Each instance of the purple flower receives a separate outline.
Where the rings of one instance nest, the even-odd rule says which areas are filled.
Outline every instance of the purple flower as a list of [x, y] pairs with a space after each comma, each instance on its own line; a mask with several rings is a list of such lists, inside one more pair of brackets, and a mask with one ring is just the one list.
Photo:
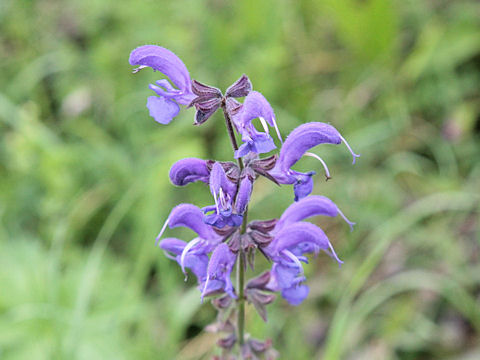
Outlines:
[[199, 235], [188, 243], [175, 238], [167, 238], [162, 240], [159, 245], [162, 249], [166, 251], [168, 257], [176, 260], [185, 274], [185, 268], [189, 268], [196, 276], [200, 284], [206, 279], [206, 273], [208, 261], [208, 254], [221, 242], [222, 238], [209, 226], [203, 222], [203, 213], [199, 208], [191, 204], [181, 204], [173, 208], [168, 218], [157, 237], [157, 243], [168, 225], [170, 228], [181, 227], [189, 228]]
[[[243, 143], [235, 153], [235, 158], [243, 157], [250, 152], [259, 153], [266, 153], [276, 148], [276, 147], [269, 133], [267, 124], [274, 127], [280, 139], [281, 139], [276, 122], [274, 111], [268, 102], [262, 94], [256, 91], [251, 91], [247, 95], [243, 104], [235, 112], [233, 119], [238, 132], [241, 134]], [[264, 127], [265, 133], [257, 131], [251, 121], [256, 118], [259, 118], [262, 125]]]
[[220, 243], [215, 249], [212, 254], [208, 264], [206, 281], [203, 283], [202, 298], [202, 302], [204, 296], [207, 296], [219, 293], [226, 292], [231, 298], [237, 298], [234, 292], [234, 289], [230, 277], [234, 265], [236, 260], [236, 256], [225, 243]]
[[300, 200], [287, 208], [275, 226], [273, 232], [274, 240], [263, 250], [274, 262], [271, 273], [271, 277], [268, 287], [273, 291], [281, 291], [282, 296], [293, 305], [299, 305], [308, 295], [308, 287], [302, 283], [306, 280], [301, 262], [308, 263], [305, 253], [312, 253], [317, 254], [321, 249], [336, 259], [339, 264], [343, 263], [336, 254], [328, 238], [320, 228], [310, 223], [301, 222], [301, 220], [318, 215], [324, 215], [333, 217], [339, 215], [352, 227], [354, 223], [348, 220], [333, 202], [324, 196], [311, 196]]
[[[158, 85], [150, 85], [149, 88], [155, 92], [158, 96], [150, 96], [147, 101], [147, 107], [152, 117], [158, 122], [162, 124], [168, 124], [174, 117], [178, 115], [180, 109], [179, 104], [184, 105], [188, 105], [196, 97], [192, 92], [190, 75], [185, 65], [174, 53], [167, 49], [156, 45], [145, 45], [137, 48], [132, 51], [128, 62], [132, 65], [139, 65], [133, 72], [137, 72], [145, 67], [149, 67], [164, 74], [170, 79], [171, 83], [166, 78], [155, 82]], [[171, 85], [172, 82], [176, 88]]]
[[302, 302], [308, 293], [308, 289], [302, 283], [306, 280], [301, 262], [308, 263], [308, 259], [303, 255], [307, 253], [313, 253], [317, 254], [320, 250], [328, 250], [331, 246], [326, 236], [322, 230], [313, 224], [308, 223], [296, 222], [281, 230], [276, 234], [273, 241], [264, 250], [270, 257], [274, 263], [272, 267], [272, 277], [268, 287], [275, 291], [281, 291], [282, 296], [290, 303], [295, 306]]
[[320, 144], [328, 143], [329, 144], [339, 144], [343, 141], [353, 156], [353, 163], [355, 163], [355, 159], [360, 156], [354, 153], [347, 142], [334, 127], [328, 124], [319, 122], [312, 122], [301, 125], [292, 131], [284, 143], [280, 151], [279, 157], [275, 166], [269, 173], [279, 184], [294, 184], [295, 202], [303, 198], [311, 193], [313, 188], [313, 181], [311, 177], [316, 173], [313, 171], [303, 173], [290, 169], [304, 155], [315, 157], [321, 162], [325, 169], [327, 179], [331, 177], [325, 163], [321, 158], [314, 154], [306, 152], [310, 149]]
[[242, 216], [233, 212], [233, 201], [234, 201], [237, 189], [237, 185], [230, 181], [227, 177], [223, 168], [220, 163], [215, 162], [210, 173], [209, 183], [211, 192], [214, 198], [215, 205], [205, 207], [203, 210], [205, 214], [212, 212], [214, 213], [204, 216], [204, 223], [220, 228], [222, 228], [227, 225], [235, 227], [240, 226], [242, 222]]

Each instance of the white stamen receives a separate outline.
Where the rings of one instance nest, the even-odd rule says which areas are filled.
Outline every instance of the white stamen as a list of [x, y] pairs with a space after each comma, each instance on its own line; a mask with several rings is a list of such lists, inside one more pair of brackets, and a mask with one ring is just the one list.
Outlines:
[[[197, 237], [188, 243], [183, 250], [181, 256], [180, 263], [182, 271], [184, 274], [187, 275], [185, 268], [184, 261], [185, 263], [185, 258], [187, 254], [192, 248], [194, 246], [199, 243], [202, 239]], [[185, 280], [186, 282], [187, 277], [188, 276], [186, 276]]]
[[303, 267], [301, 263], [297, 257], [292, 253], [289, 250], [285, 249], [283, 251], [282, 249], [282, 254], [283, 254], [293, 261], [300, 269], [301, 275], [304, 275]]
[[167, 258], [174, 260], [176, 260], [176, 257], [170, 254], [168, 251], [164, 250], [164, 253]]
[[133, 74], [137, 73], [144, 68], [149, 67], [145, 65], [142, 65], [132, 70], [132, 72]]
[[170, 215], [165, 222], [162, 228], [156, 238], [155, 245], [156, 246], [158, 246], [158, 243], [170, 220]]
[[339, 263], [339, 267], [344, 263], [343, 261], [339, 259], [331, 243], [329, 241], [328, 243], [329, 247], [331, 252], [332, 252], [333, 256], [338, 263]]
[[279, 129], [275, 120], [275, 118], [272, 119], [276, 133], [281, 143], [282, 144], [283, 144], [283, 140], [281, 135]]
[[268, 126], [265, 119], [263, 117], [259, 117], [259, 119], [266, 134], [269, 134], [269, 131]]
[[203, 301], [205, 294], [205, 292], [207, 288], [208, 283], [210, 279], [210, 275], [208, 273], [207, 275], [207, 279], [206, 279], [204, 287], [201, 294], [201, 302], [203, 305]]
[[326, 179], [327, 181], [331, 178], [329, 170], [326, 164], [322, 158], [315, 154], [310, 152], [306, 152], [304, 155], [312, 157], [320, 161], [323, 167], [324, 167]]
[[213, 193], [215, 204], [217, 216], [220, 213], [219, 208], [217, 197], [216, 193], [215, 192]]
[[223, 209], [224, 209], [228, 206], [226, 206], [226, 202], [225, 195], [222, 188], [220, 188], [219, 191], [219, 201], [222, 208]]
[[352, 155], [353, 156], [353, 160], [352, 164], [355, 164], [356, 158], [361, 156], [359, 154], [355, 154], [350, 146], [346, 140], [340, 135], [341, 140], [343, 141]]
[[353, 231], [353, 225], [357, 224], [356, 223], [349, 220], [348, 219], [337, 206], [337, 210], [340, 215], [345, 221], [349, 226], [350, 227], [350, 231]]

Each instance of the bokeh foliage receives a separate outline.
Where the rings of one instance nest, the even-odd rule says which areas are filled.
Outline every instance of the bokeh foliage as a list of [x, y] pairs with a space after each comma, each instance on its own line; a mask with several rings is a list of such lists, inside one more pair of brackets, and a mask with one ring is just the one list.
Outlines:
[[[154, 247], [154, 238], [171, 208], [182, 201], [204, 206], [212, 202], [207, 189], [196, 183], [182, 190], [169, 185], [168, 170], [173, 162], [187, 155], [230, 160], [230, 149], [220, 115], [198, 129], [192, 126], [193, 111], [184, 111], [170, 126], [159, 126], [149, 116], [144, 104], [149, 93], [147, 85], [160, 77], [147, 70], [133, 76], [127, 61], [129, 52], [138, 45], [152, 43], [171, 48], [184, 60], [194, 78], [224, 89], [245, 72], [274, 106], [283, 135], [304, 121], [326, 121], [336, 126], [362, 156], [353, 168], [346, 149], [326, 146], [315, 150], [327, 160], [334, 178], [326, 184], [318, 174], [314, 193], [329, 196], [357, 225], [351, 234], [341, 221], [318, 219], [346, 264], [340, 269], [325, 255], [313, 260], [306, 268], [311, 293], [307, 301], [296, 309], [279, 299], [270, 309], [266, 326], [249, 307], [247, 325], [253, 336], [272, 338], [283, 359], [480, 359], [480, 242], [479, 238], [480, 164], [480, 5], [477, 1], [309, 0], [220, 1], [6, 0], [0, 1], [0, 359], [208, 359], [216, 337], [201, 330], [215, 317], [210, 305], [201, 306], [192, 278], [185, 283], [178, 267]], [[256, 185], [250, 216], [266, 219], [279, 216], [292, 200], [292, 191], [261, 180]], [[298, 168], [310, 169], [319, 165], [312, 159], [304, 159]], [[188, 239], [193, 234], [179, 231], [176, 235]], [[267, 265], [258, 258], [259, 270]]]

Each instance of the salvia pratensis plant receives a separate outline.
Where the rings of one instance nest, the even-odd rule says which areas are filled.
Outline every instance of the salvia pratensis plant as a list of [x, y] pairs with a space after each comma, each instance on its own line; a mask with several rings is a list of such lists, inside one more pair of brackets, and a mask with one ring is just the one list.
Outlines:
[[[326, 178], [330, 178], [328, 167], [320, 157], [308, 151], [320, 144], [345, 144], [355, 160], [359, 155], [355, 154], [347, 142], [333, 126], [318, 121], [299, 125], [283, 142], [273, 109], [262, 94], [252, 90], [252, 83], [244, 74], [222, 94], [220, 90], [192, 79], [184, 63], [170, 50], [154, 45], [145, 45], [131, 51], [129, 62], [136, 67], [134, 73], [148, 66], [168, 77], [148, 86], [155, 93], [146, 100], [150, 115], [160, 124], [168, 124], [177, 116], [182, 106], [195, 108], [194, 125], [204, 124], [219, 108], [223, 111], [227, 132], [232, 145], [235, 162], [227, 162], [194, 158], [181, 159], [172, 166], [169, 174], [171, 182], [177, 186], [184, 186], [192, 182], [201, 181], [207, 185], [212, 195], [211, 205], [200, 208], [192, 204], [180, 204], [173, 208], [156, 239], [156, 243], [168, 257], [177, 262], [185, 276], [190, 273], [196, 276], [200, 293], [199, 302], [209, 298], [218, 311], [217, 321], [206, 329], [224, 334], [218, 342], [223, 354], [215, 359], [273, 359], [277, 357], [270, 340], [263, 341], [250, 337], [245, 331], [245, 302], [251, 302], [263, 320], [267, 320], [266, 306], [272, 303], [277, 292], [290, 304], [299, 306], [309, 293], [302, 263], [309, 263], [306, 254], [325, 252], [340, 264], [342, 263], [325, 233], [318, 226], [302, 220], [319, 215], [334, 217], [338, 215], [352, 228], [353, 224], [330, 199], [319, 195], [312, 195], [314, 170], [304, 173], [293, 170], [293, 166], [304, 156], [311, 156], [319, 160], [324, 169]], [[293, 185], [294, 201], [278, 219], [247, 221], [248, 206], [255, 181], [261, 175], [278, 185], [283, 184]], [[254, 272], [254, 257], [259, 252], [271, 263], [271, 269], [246, 280], [247, 264]], [[198, 235], [187, 242], [173, 237], [163, 238], [163, 233], [168, 228], [187, 227]], [[272, 129], [281, 144], [280, 153], [264, 157], [260, 156], [277, 148], [271, 134]], [[251, 122], [258, 117], [264, 131], [258, 131]], [[230, 279], [236, 264], [236, 285]], [[242, 140], [238, 146], [237, 136]]]

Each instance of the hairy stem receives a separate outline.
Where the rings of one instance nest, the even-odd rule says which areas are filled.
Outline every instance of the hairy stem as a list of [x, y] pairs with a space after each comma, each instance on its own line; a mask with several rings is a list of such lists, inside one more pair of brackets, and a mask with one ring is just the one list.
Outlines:
[[[240, 246], [237, 263], [237, 287], [238, 291], [237, 310], [237, 337], [240, 347], [244, 344], [245, 314], [245, 297], [244, 293], [245, 277], [245, 255], [242, 246]], [[224, 115], [226, 126], [234, 152], [238, 150], [238, 146], [233, 128], [232, 121], [227, 111], [224, 102], [222, 108]], [[244, 234], [246, 232], [248, 213], [248, 206], [243, 215], [243, 221], [240, 230], [240, 234]], [[238, 158], [237, 160], [240, 170], [244, 170], [244, 166], [242, 158]]]
[[[238, 150], [238, 146], [237, 142], [233, 128], [233, 125], [230, 116], [227, 111], [225, 105], [223, 105], [222, 108], [224, 115], [225, 120], [227, 129], [234, 152]], [[244, 166], [242, 158], [238, 158], [237, 160], [240, 170], [243, 170]]]

